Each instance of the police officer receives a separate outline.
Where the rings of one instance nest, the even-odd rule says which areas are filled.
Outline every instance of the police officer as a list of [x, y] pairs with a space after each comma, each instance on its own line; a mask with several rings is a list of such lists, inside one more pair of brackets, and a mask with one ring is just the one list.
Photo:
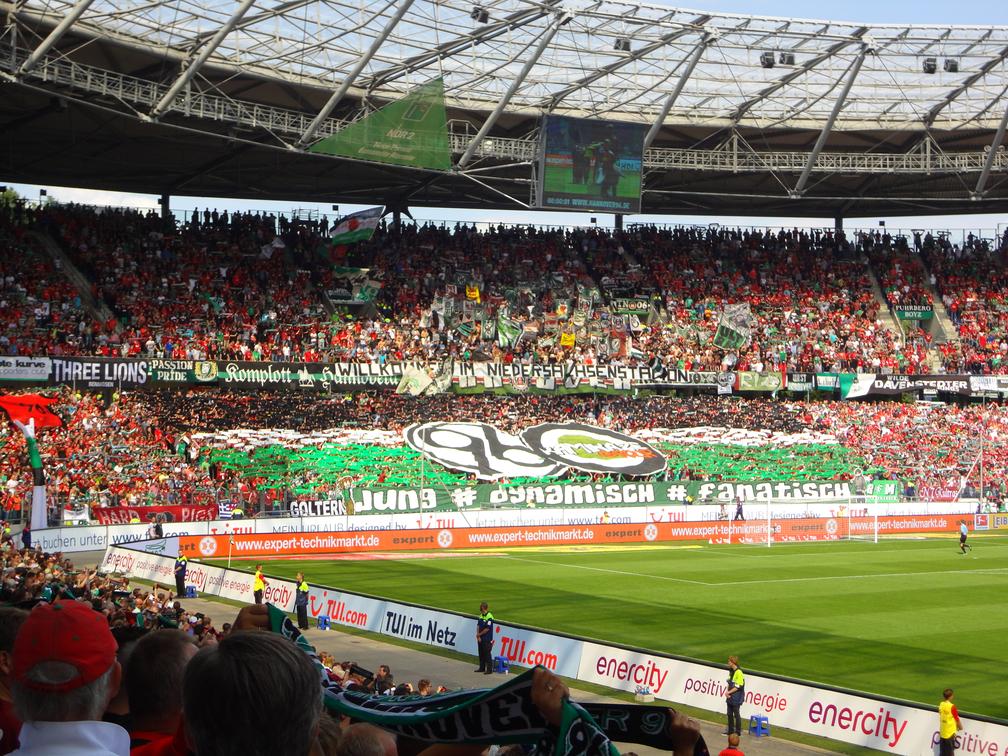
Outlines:
[[474, 672], [481, 672], [485, 674], [491, 674], [493, 670], [491, 650], [493, 644], [494, 622], [493, 614], [489, 611], [487, 602], [480, 603], [480, 613], [477, 620], [477, 629], [476, 636], [480, 667]]
[[297, 572], [296, 600], [296, 608], [298, 621], [298, 625], [301, 630], [306, 630], [309, 628], [307, 615], [309, 587], [302, 572]]
[[176, 584], [176, 596], [181, 597], [185, 595], [185, 580], [187, 569], [187, 565], [188, 559], [184, 554], [180, 554], [177, 558], [174, 569], [175, 580]]

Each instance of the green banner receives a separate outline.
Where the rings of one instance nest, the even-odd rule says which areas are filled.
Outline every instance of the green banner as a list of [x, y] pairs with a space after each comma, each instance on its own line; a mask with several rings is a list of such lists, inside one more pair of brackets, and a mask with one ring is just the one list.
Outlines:
[[560, 508], [583, 507], [658, 506], [673, 504], [709, 504], [732, 503], [740, 496], [747, 505], [760, 506], [764, 501], [793, 502], [881, 503], [899, 501], [899, 482], [885, 481], [870, 483], [864, 495], [857, 495], [849, 481], [705, 482], [700, 481], [646, 482], [625, 482], [609, 483], [507, 485], [484, 484], [454, 487], [351, 488], [341, 495], [351, 497], [354, 514], [368, 514], [413, 511], [451, 511], [488, 508]]
[[914, 305], [912, 306], [897, 306], [893, 308], [897, 318], [900, 320], [928, 320], [932, 318], [934, 314], [932, 305]]
[[760, 373], [748, 371], [742, 371], [736, 374], [738, 379], [737, 386], [737, 390], [741, 392], [776, 392], [784, 388], [786, 383], [785, 374], [779, 373]]
[[438, 78], [414, 90], [402, 99], [392, 103], [311, 146], [311, 152], [342, 156], [377, 162], [446, 171], [451, 168], [451, 155], [447, 130], [443, 80]]

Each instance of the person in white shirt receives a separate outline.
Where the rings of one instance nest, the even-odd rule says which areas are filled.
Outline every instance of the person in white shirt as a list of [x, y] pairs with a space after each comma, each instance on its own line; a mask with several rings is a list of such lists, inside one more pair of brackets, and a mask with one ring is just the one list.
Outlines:
[[121, 685], [122, 669], [116, 658], [117, 645], [104, 615], [93, 610], [89, 604], [63, 600], [36, 606], [20, 628], [14, 644], [11, 694], [15, 713], [23, 721], [18, 755], [76, 756], [86, 754], [93, 756], [129, 756], [130, 740], [128, 732], [118, 725], [101, 721], [104, 712]]

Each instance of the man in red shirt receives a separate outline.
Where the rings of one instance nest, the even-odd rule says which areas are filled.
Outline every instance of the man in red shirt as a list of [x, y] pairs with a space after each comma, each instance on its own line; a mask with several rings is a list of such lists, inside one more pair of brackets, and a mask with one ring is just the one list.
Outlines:
[[728, 747], [722, 750], [719, 754], [719, 756], [744, 756], [744, 752], [739, 749], [740, 741], [740, 736], [735, 733], [731, 733], [728, 737]]

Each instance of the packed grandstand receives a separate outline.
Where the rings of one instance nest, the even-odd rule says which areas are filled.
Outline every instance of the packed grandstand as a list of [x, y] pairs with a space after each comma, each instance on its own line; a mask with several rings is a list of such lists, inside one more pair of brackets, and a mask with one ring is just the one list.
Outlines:
[[[328, 496], [341, 488], [416, 485], [422, 475], [446, 485], [465, 484], [466, 472], [426, 468], [419, 453], [401, 444], [401, 431], [423, 419], [485, 421], [511, 433], [536, 423], [574, 420], [635, 433], [650, 432], [669, 458], [662, 480], [895, 480], [905, 496], [976, 496], [981, 485], [994, 505], [1003, 497], [1008, 461], [1000, 444], [990, 443], [979, 465], [981, 434], [993, 441], [1008, 431], [1004, 405], [971, 403], [964, 376], [996, 376], [1008, 350], [1004, 260], [1008, 239], [859, 233], [851, 239], [827, 231], [637, 227], [625, 233], [526, 227], [410, 226], [380, 229], [370, 241], [350, 246], [331, 244], [326, 221], [205, 210], [168, 225], [155, 213], [58, 205], [35, 207], [17, 203], [3, 212], [3, 349], [8, 356], [98, 357], [144, 365], [145, 386], [121, 375], [96, 392], [71, 374], [46, 389], [66, 423], [48, 431], [43, 446], [53, 499], [70, 509], [158, 503], [241, 506], [253, 513], [284, 513], [292, 500]], [[323, 363], [452, 365], [449, 390], [419, 399], [394, 392], [396, 376], [382, 386], [330, 384], [320, 391], [271, 391], [269, 383], [161, 382], [155, 376], [217, 363], [295, 365], [302, 371]], [[940, 388], [949, 404], [838, 400], [811, 377], [855, 373], [956, 379], [961, 385]], [[711, 344], [723, 301], [748, 303], [755, 319], [751, 342], [739, 350], [722, 350]], [[3, 464], [5, 511], [19, 513], [32, 486], [22, 473], [23, 438], [6, 428]], [[714, 374], [785, 375], [772, 391], [721, 396], [714, 385], [674, 385], [670, 377]], [[465, 365], [497, 364], [561, 377], [519, 386], [468, 383]], [[562, 376], [571, 366], [642, 369], [651, 379], [619, 389], [600, 381], [564, 386]], [[927, 319], [897, 331], [896, 307], [945, 308], [957, 331], [937, 341]], [[361, 283], [338, 277], [345, 270], [369, 283], [374, 297], [348, 306], [337, 289]], [[768, 435], [759, 443], [738, 444], [734, 430], [808, 436], [782, 446]], [[240, 429], [287, 429], [293, 439], [244, 438]], [[68, 267], [83, 273], [86, 290], [71, 284]], [[383, 439], [368, 436], [368, 428], [389, 431]]]
[[[667, 706], [727, 715], [728, 754], [781, 754], [761, 736], [797, 730], [821, 745], [895, 753], [1007, 752], [1008, 726], [986, 648], [1008, 620], [998, 601], [1008, 513], [1008, 227], [957, 232], [935, 227], [844, 227], [844, 219], [1006, 210], [1008, 27], [811, 21], [690, 11], [643, 3], [536, 0], [295, 0], [283, 2], [0, 0], [0, 180], [0, 248], [0, 419], [0, 643], [0, 751], [121, 754], [446, 754], [462, 756], [617, 756], [616, 740], [648, 753], [710, 756], [698, 721]], [[130, 191], [161, 197], [158, 211], [19, 197], [25, 185]], [[413, 221], [410, 207], [528, 210], [521, 224]], [[372, 670], [346, 658], [366, 645], [402, 640], [417, 686], [378, 655]], [[623, 698], [575, 704], [565, 680], [604, 686]], [[932, 692], [958, 682], [975, 715], [959, 716], [948, 688], [936, 720]], [[332, 211], [239, 209], [249, 200], [303, 202]], [[245, 604], [232, 623], [215, 624], [220, 599]], [[570, 213], [571, 225], [537, 225], [536, 209]], [[781, 218], [833, 218], [831, 227], [772, 223]], [[737, 227], [717, 222], [741, 212], [760, 221]]]

